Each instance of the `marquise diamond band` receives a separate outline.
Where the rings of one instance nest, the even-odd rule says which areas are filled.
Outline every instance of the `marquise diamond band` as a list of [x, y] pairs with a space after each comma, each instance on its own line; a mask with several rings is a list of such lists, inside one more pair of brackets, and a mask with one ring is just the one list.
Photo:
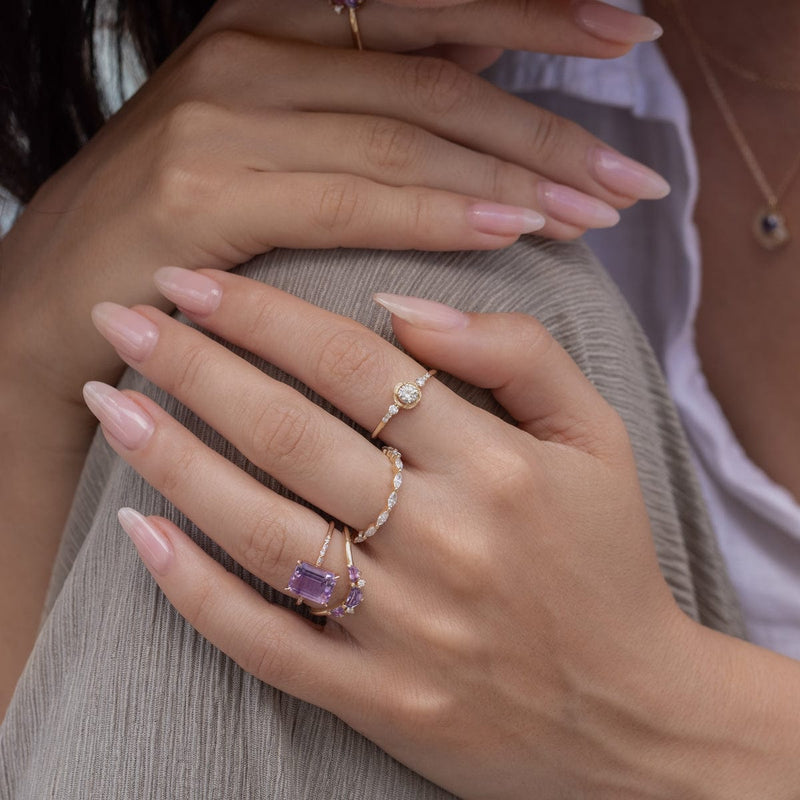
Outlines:
[[374, 535], [387, 521], [391, 512], [398, 500], [398, 492], [403, 482], [403, 465], [401, 453], [393, 447], [382, 447], [382, 451], [389, 461], [393, 469], [391, 488], [385, 506], [374, 522], [367, 528], [358, 532], [353, 542], [362, 543]]

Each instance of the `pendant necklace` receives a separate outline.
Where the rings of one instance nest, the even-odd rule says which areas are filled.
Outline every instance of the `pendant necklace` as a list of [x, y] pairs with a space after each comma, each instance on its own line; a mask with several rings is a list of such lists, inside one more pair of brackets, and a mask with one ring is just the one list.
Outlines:
[[678, 22], [682, 28], [709, 90], [730, 134], [734, 141], [746, 166], [764, 198], [764, 204], [754, 216], [752, 231], [757, 242], [766, 250], [773, 250], [783, 247], [792, 239], [787, 221], [779, 205], [781, 200], [795, 179], [800, 168], [800, 153], [796, 158], [777, 189], [773, 188], [766, 177], [737, 121], [705, 54], [699, 37], [692, 26], [679, 0], [671, 0]]

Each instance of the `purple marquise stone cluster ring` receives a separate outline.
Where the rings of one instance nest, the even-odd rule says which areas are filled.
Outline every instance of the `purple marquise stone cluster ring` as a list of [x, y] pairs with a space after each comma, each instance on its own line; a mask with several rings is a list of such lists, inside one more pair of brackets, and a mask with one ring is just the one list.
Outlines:
[[325, 609], [311, 613], [317, 616], [327, 616], [335, 618], [340, 618], [346, 615], [355, 613], [356, 608], [361, 605], [364, 599], [363, 589], [366, 583], [362, 578], [360, 570], [353, 564], [352, 555], [352, 542], [349, 528], [344, 525], [345, 544], [348, 574], [350, 584], [348, 594], [345, 600], [333, 609]]

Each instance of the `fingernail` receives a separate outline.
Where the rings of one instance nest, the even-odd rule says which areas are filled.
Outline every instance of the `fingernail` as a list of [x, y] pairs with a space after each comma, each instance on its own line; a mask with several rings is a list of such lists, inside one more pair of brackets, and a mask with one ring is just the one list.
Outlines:
[[494, 203], [476, 203], [468, 208], [467, 212], [470, 223], [476, 230], [485, 233], [502, 236], [515, 236], [540, 230], [545, 224], [546, 220], [540, 213], [530, 209]]
[[171, 544], [161, 532], [149, 519], [133, 509], [125, 507], [119, 510], [118, 517], [121, 526], [131, 539], [146, 566], [158, 573], [165, 573], [171, 562], [174, 554]]
[[91, 313], [93, 322], [98, 330], [120, 354], [136, 361], [144, 360], [151, 354], [158, 340], [159, 331], [156, 325], [142, 315], [126, 307], [110, 302], [104, 302], [95, 306]]
[[154, 281], [157, 288], [165, 297], [173, 302], [181, 309], [194, 314], [203, 315], [210, 314], [218, 308], [222, 297], [222, 288], [220, 284], [208, 277], [193, 271], [177, 267], [162, 267], [154, 273]]
[[379, 293], [374, 295], [373, 299], [394, 315], [419, 328], [436, 331], [445, 331], [465, 328], [469, 322], [469, 316], [456, 309], [438, 302], [420, 298], [394, 294]]
[[543, 207], [549, 216], [562, 222], [582, 228], [604, 228], [616, 225], [620, 219], [619, 212], [611, 206], [603, 201], [566, 186], [548, 182], [544, 182], [539, 185], [538, 190]]
[[654, 20], [648, 17], [622, 10], [606, 3], [589, 0], [577, 0], [573, 5], [573, 12], [576, 23], [587, 32], [599, 38], [620, 43], [630, 44], [657, 40], [663, 33], [663, 28]]
[[671, 190], [669, 183], [655, 171], [636, 161], [611, 150], [596, 148], [590, 156], [590, 165], [596, 178], [609, 190], [625, 196], [640, 199], [660, 199], [669, 194]]
[[151, 417], [135, 402], [111, 386], [92, 380], [83, 386], [83, 395], [87, 406], [100, 422], [104, 429], [127, 449], [136, 450], [144, 446], [152, 434], [155, 426]]

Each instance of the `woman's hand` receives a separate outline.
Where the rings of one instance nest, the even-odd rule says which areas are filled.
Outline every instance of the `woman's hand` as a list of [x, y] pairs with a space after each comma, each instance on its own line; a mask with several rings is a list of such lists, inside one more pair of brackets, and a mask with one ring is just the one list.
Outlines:
[[[44, 185], [3, 243], [3, 292], [0, 301], [0, 332], [21, 376], [34, 370], [54, 395], [74, 399], [87, 376], [114, 378], [120, 363], [92, 337], [86, 322], [90, 306], [106, 296], [125, 302], [161, 302], [152, 292], [150, 275], [160, 265], [227, 268], [273, 246], [459, 249], [502, 248], [522, 233], [538, 229], [543, 235], [570, 239], [588, 227], [614, 224], [617, 209], [665, 188], [651, 173], [633, 166], [576, 126], [510, 96], [446, 60], [351, 50], [347, 23], [321, 1], [218, 2], [196, 31], [76, 158]], [[407, 9], [374, 2], [359, 12], [370, 47], [388, 50], [424, 50], [444, 42], [554, 50], [604, 57], [616, 56], [653, 30], [637, 16], [614, 11], [616, 22], [593, 35], [585, 12], [598, 4], [558, 2], [499, 3], [483, 0], [453, 9]]]
[[[156, 275], [161, 290], [205, 328], [292, 374], [369, 431], [376, 427], [392, 401], [392, 386], [437, 367], [492, 391], [519, 426], [477, 409], [433, 379], [425, 383], [419, 405], [390, 417], [380, 438], [401, 452], [404, 465], [399, 489], [386, 456], [352, 428], [201, 334], [153, 308], [101, 304], [93, 314], [98, 328], [129, 364], [194, 410], [253, 462], [318, 508], [356, 531], [370, 528], [395, 490], [398, 498], [386, 522], [365, 545], [354, 546], [354, 561], [366, 582], [363, 605], [318, 630], [290, 611], [270, 603], [215, 562], [170, 522], [126, 511], [120, 517], [165, 595], [190, 622], [245, 669], [274, 686], [332, 711], [413, 769], [464, 798], [695, 796], [677, 793], [658, 721], [671, 702], [669, 690], [685, 682], [686, 650], [695, 629], [678, 609], [658, 568], [630, 448], [622, 422], [538, 322], [523, 315], [467, 315], [437, 304], [390, 296], [381, 299], [396, 315], [394, 330], [419, 363], [358, 324], [251, 280], [212, 270], [196, 273], [170, 268]], [[113, 449], [249, 571], [281, 592], [300, 559], [313, 564], [328, 526], [319, 514], [272, 492], [200, 442], [147, 397], [92, 383], [85, 394]], [[343, 538], [337, 533], [323, 566], [346, 577]], [[342, 577], [330, 608], [346, 599], [348, 580]]]

